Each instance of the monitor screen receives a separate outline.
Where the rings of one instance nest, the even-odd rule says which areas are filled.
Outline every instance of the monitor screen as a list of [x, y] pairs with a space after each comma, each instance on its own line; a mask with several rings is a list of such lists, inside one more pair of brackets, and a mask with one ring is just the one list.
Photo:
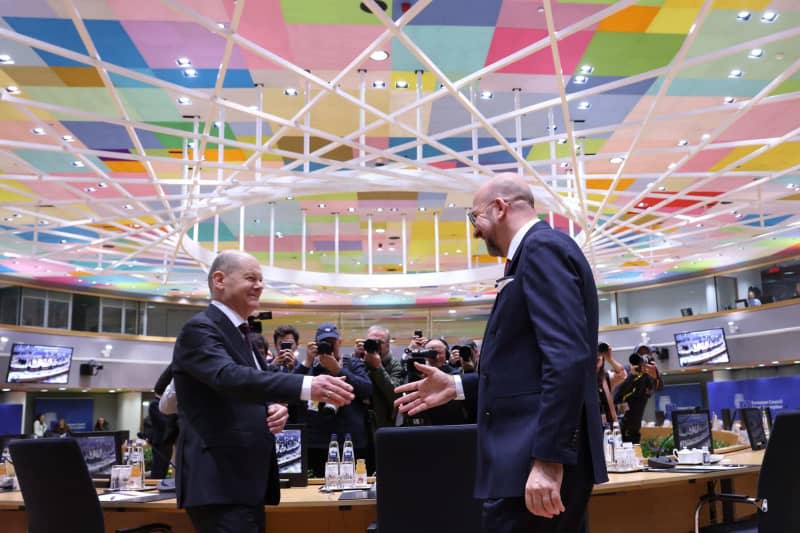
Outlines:
[[740, 416], [746, 428], [752, 450], [759, 450], [765, 448], [767, 444], [767, 438], [764, 426], [764, 417], [761, 410], [757, 408], [742, 408], [740, 411]]
[[672, 412], [673, 434], [676, 449], [689, 448], [697, 448], [708, 447], [709, 452], [713, 452], [713, 444], [709, 411], [706, 409], [693, 409], [691, 410], [676, 410]]
[[84, 432], [74, 433], [70, 435], [77, 441], [92, 478], [110, 477], [111, 467], [115, 464], [122, 464], [122, 446], [129, 436], [129, 431], [108, 431], [106, 432]]
[[307, 469], [306, 446], [304, 439], [303, 425], [286, 425], [283, 431], [275, 436], [275, 446], [277, 457], [279, 476], [285, 479], [289, 479], [292, 486], [303, 486], [307, 485]]
[[11, 348], [9, 365], [6, 382], [11, 383], [43, 383], [66, 384], [68, 380], [73, 350], [72, 347], [49, 346], [15, 343]]
[[709, 364], [729, 363], [729, 355], [723, 328], [716, 328], [707, 330], [676, 333], [674, 335], [679, 362], [681, 367]]

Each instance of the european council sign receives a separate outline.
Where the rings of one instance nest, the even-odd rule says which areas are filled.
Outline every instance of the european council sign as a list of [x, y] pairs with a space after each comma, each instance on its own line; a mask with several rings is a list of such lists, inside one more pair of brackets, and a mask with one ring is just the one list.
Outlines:
[[737, 408], [751, 407], [762, 408], [769, 407], [774, 418], [775, 412], [784, 409], [800, 409], [800, 376], [753, 379], [733, 381], [720, 381], [707, 383], [707, 391], [709, 408], [721, 418], [721, 408]]

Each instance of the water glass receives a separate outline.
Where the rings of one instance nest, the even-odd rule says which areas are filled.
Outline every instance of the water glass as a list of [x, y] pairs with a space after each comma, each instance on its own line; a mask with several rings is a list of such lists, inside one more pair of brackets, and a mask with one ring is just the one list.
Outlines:
[[128, 489], [130, 484], [131, 470], [132, 469], [131, 465], [113, 465], [111, 470], [110, 489], [118, 491]]

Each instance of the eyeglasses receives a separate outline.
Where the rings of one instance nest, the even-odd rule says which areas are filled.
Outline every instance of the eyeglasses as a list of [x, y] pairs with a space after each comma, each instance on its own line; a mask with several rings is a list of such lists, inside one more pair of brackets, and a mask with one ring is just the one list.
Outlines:
[[[479, 211], [473, 211], [468, 211], [467, 216], [469, 221], [474, 228], [476, 225], [476, 221], [478, 216], [484, 212], [483, 210]], [[513, 198], [507, 199], [503, 198], [495, 198], [482, 205], [484, 206], [488, 206], [495, 202], [497, 199], [501, 200], [507, 204], [509, 204], [520, 198]]]

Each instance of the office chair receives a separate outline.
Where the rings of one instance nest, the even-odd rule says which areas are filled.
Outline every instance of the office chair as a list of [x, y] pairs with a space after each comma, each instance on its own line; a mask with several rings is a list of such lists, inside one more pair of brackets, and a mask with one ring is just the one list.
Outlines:
[[[757, 497], [735, 494], [718, 494], [704, 495], [696, 507], [695, 516], [695, 532], [710, 533], [782, 533], [800, 531], [800, 478], [797, 474], [800, 470], [800, 456], [796, 449], [800, 434], [800, 411], [780, 412], [775, 419], [770, 440], [765, 451], [757, 486]], [[758, 514], [754, 520], [730, 524], [713, 525], [699, 530], [699, 513], [705, 503], [714, 501], [745, 503], [755, 506]]]
[[473, 498], [477, 445], [476, 425], [466, 425], [401, 427], [383, 428], [377, 431], [375, 439], [376, 448], [377, 530], [371, 525], [369, 530], [384, 533], [440, 533], [444, 531], [457, 531], [461, 533], [481, 532], [482, 502]]
[[[9, 446], [11, 457], [15, 467], [27, 514], [29, 533], [52, 533], [70, 531], [85, 533], [104, 533], [104, 515], [95, 488], [77, 442], [71, 438], [43, 438], [13, 441]], [[172, 531], [169, 525], [161, 524], [149, 524], [142, 526], [115, 530], [119, 533], [168, 533]]]

